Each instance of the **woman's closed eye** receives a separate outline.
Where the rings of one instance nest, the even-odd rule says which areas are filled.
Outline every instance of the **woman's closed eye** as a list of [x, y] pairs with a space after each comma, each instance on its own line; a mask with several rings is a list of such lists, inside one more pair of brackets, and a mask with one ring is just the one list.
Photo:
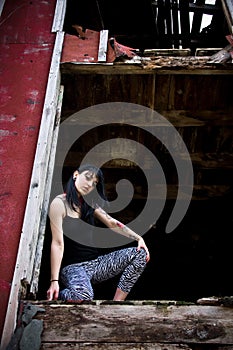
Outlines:
[[[92, 182], [91, 181], [93, 178], [94, 177], [86, 174], [85, 177], [88, 182]], [[96, 187], [98, 183], [97, 181], [93, 181], [91, 184], [92, 187]]]

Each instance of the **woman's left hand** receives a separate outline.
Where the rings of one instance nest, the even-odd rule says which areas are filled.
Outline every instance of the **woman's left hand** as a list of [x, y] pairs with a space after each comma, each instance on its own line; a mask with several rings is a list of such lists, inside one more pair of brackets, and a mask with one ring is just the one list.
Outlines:
[[141, 236], [140, 239], [138, 241], [138, 245], [137, 250], [140, 250], [141, 248], [145, 249], [147, 255], [146, 256], [146, 261], [147, 263], [150, 259], [150, 254], [148, 249], [143, 238]]

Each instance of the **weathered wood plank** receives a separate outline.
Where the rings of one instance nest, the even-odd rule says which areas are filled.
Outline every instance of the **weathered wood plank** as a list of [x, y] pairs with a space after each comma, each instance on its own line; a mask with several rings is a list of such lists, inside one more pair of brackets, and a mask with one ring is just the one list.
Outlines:
[[[163, 105], [162, 106], [158, 105], [154, 108], [157, 110], [159, 108], [163, 109], [195, 111], [197, 114], [199, 110], [220, 110], [226, 109], [226, 106], [231, 106], [230, 101], [231, 97], [227, 90], [230, 86], [231, 82], [231, 76], [224, 76], [219, 77], [211, 74], [207, 76], [203, 75], [188, 75], [184, 76], [180, 75], [179, 76], [171, 75], [170, 78], [170, 85], [169, 92], [170, 90], [169, 103], [167, 106]], [[157, 84], [163, 80], [161, 76], [157, 76]], [[214, 90], [210, 89], [210, 86], [215, 86]]]
[[207, 64], [210, 56], [204, 57], [193, 57], [189, 58], [185, 57], [179, 57], [175, 58], [170, 56], [168, 57], [161, 57], [160, 62], [146, 61], [139, 64], [129, 64], [123, 63], [106, 64], [102, 63], [96, 64], [85, 64], [61, 63], [61, 73], [70, 73], [74, 74], [78, 73], [83, 74], [110, 74], [108, 75], [117, 74], [151, 74], [151, 72], [162, 74], [176, 74], [183, 75], [187, 74], [190, 75], [201, 74], [206, 75], [215, 74], [213, 75], [233, 74], [232, 64], [226, 65], [221, 65]]
[[[108, 102], [129, 102], [146, 106], [157, 111], [162, 114], [171, 118], [172, 123], [177, 123], [189, 126], [187, 118], [191, 118], [191, 124], [195, 118], [197, 123], [200, 117], [210, 116], [209, 122], [213, 125], [218, 122], [219, 125], [226, 123], [225, 116], [229, 116], [228, 121], [232, 122], [232, 118], [229, 113], [232, 112], [231, 101], [231, 88], [232, 80], [231, 75], [201, 74], [189, 75], [165, 73], [161, 70], [158, 74], [154, 74], [150, 71], [151, 74], [146, 75], [122, 74], [117, 75], [109, 74], [90, 74], [87, 80], [85, 73], [76, 75], [68, 74], [62, 74], [62, 83], [65, 87], [64, 98], [64, 106], [68, 106], [69, 110], [78, 111], [86, 108], [92, 105]], [[214, 86], [214, 89], [210, 89], [209, 86]], [[64, 108], [63, 113], [67, 113]], [[84, 92], [89, 91], [88, 95]], [[83, 94], [86, 94], [84, 99]]]
[[45, 230], [47, 222], [47, 213], [50, 197], [50, 192], [54, 167], [56, 150], [58, 136], [60, 121], [62, 102], [64, 87], [61, 85], [58, 100], [57, 108], [56, 117], [53, 134], [52, 138], [52, 142], [49, 160], [49, 162], [46, 180], [44, 200], [42, 204], [41, 217], [39, 233], [35, 257], [35, 260], [33, 268], [32, 279], [30, 285], [30, 293], [35, 294], [38, 289], [38, 283], [40, 271], [42, 254], [44, 241]]
[[[139, 343], [128, 343], [128, 342], [120, 344], [112, 343], [83, 343], [79, 344], [69, 343], [57, 343], [42, 343], [40, 350], [54, 349], [56, 350], [59, 348], [65, 349], [82, 350], [191, 350], [191, 348], [187, 345], [168, 344], [148, 343], [143, 342]], [[233, 348], [220, 349], [225, 350], [232, 350]], [[214, 350], [218, 350], [217, 348]]]
[[[181, 344], [164, 344], [152, 343], [148, 344], [144, 342], [142, 343], [125, 343], [121, 344], [111, 343], [96, 343], [98, 344], [90, 343], [75, 344], [73, 343], [42, 343], [40, 350], [54, 349], [57, 350], [58, 348], [62, 349], [85, 350], [194, 350], [187, 345]], [[212, 346], [210, 350], [233, 350], [233, 346], [229, 345], [230, 346]], [[198, 345], [198, 350], [207, 350], [205, 346]]]
[[[167, 119], [173, 126], [178, 127], [184, 127], [201, 126], [205, 125], [218, 126], [233, 126], [232, 111], [216, 110], [200, 110], [196, 111], [192, 110], [165, 110], [157, 109], [156, 111], [161, 115]], [[137, 121], [129, 116], [125, 122], [138, 126], [154, 127], [154, 121], [153, 117], [142, 120], [138, 118]], [[73, 115], [77, 111], [74, 109], [63, 109], [63, 121], [67, 118]], [[93, 125], [93, 118], [90, 113], [90, 115], [86, 116], [85, 125]], [[103, 116], [95, 116], [94, 122], [99, 124], [100, 126], [104, 119]], [[81, 120], [79, 125], [82, 125]], [[69, 123], [69, 121], [66, 122]]]
[[113, 302], [110, 306], [102, 304], [97, 305], [71, 304], [61, 304], [39, 305], [45, 309], [45, 313], [38, 314], [36, 318], [43, 319], [44, 325], [42, 336], [42, 343], [53, 342], [63, 342], [86, 343], [88, 338], [88, 343], [122, 343], [123, 339], [131, 343], [147, 343], [192, 344], [212, 344], [233, 345], [233, 325], [232, 321], [233, 313], [233, 309], [219, 306], [173, 305], [131, 305], [120, 303], [118, 304]]
[[[190, 56], [191, 54], [191, 50], [189, 49], [183, 49], [175, 48], [173, 49], [146, 49], [144, 50], [144, 54], [146, 57], [155, 56]], [[174, 27], [174, 24], [173, 25]], [[178, 34], [178, 31], [177, 32]]]
[[107, 53], [108, 37], [108, 30], [101, 30], [100, 33], [99, 47], [98, 52], [98, 62], [106, 62]]
[[[153, 106], [155, 97], [153, 93], [155, 86], [155, 78], [152, 74], [145, 76], [144, 75], [132, 76], [127, 74], [123, 75], [90, 75], [87, 80], [87, 76], [81, 74], [77, 76], [75, 75], [62, 75], [62, 83], [65, 87], [64, 96], [64, 105], [73, 108], [77, 111], [100, 103], [108, 102], [131, 101], [143, 105]], [[83, 94], [85, 94], [85, 98], [83, 98]]]
[[66, 0], [57, 0], [54, 17], [52, 28], [52, 32], [62, 31], [63, 29], [64, 20], [66, 11]]

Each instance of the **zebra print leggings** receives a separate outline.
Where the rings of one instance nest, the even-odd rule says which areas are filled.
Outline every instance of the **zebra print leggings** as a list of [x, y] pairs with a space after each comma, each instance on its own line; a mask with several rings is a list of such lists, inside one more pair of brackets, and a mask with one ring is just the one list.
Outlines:
[[126, 248], [119, 250], [100, 256], [96, 259], [90, 261], [69, 265], [65, 267], [61, 270], [61, 280], [65, 287], [60, 293], [59, 298], [63, 300], [94, 300], [94, 295], [92, 285], [104, 281], [122, 273], [118, 284], [118, 288], [125, 292], [129, 292], [142, 273], [146, 266], [146, 252], [143, 248], [138, 251], [136, 247], [132, 247], [130, 248]]

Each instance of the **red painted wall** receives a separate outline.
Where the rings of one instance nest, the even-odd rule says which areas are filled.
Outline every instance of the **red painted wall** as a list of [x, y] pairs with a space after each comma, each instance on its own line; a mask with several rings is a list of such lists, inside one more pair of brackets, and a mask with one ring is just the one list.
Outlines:
[[6, 0], [0, 20], [0, 175], [0, 270], [0, 335], [2, 333], [9, 295], [15, 264], [24, 215], [35, 151], [41, 119], [48, 76], [55, 38], [55, 34], [51, 32], [52, 24], [55, 10], [56, 0], [33, 0], [29, 1], [17, 0]]

